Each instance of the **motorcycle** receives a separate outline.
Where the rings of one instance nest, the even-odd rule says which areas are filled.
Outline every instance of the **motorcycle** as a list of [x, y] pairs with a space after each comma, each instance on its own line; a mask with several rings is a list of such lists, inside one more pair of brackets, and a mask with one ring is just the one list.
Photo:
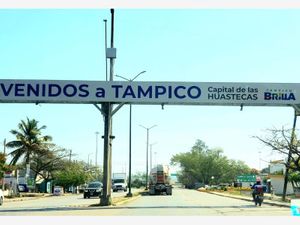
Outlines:
[[254, 198], [255, 206], [259, 205], [260, 207], [262, 203], [264, 198], [264, 194], [262, 193], [256, 193], [255, 195], [254, 193]]

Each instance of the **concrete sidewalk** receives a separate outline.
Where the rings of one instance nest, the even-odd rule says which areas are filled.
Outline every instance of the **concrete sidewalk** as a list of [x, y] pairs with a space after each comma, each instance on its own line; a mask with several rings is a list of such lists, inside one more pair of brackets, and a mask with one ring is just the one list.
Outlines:
[[[285, 202], [281, 200], [281, 197], [277, 196], [273, 196], [270, 194], [265, 194], [263, 204], [275, 205], [276, 206], [286, 207], [290, 208], [291, 205], [290, 202]], [[218, 192], [208, 191], [206, 193], [214, 194], [217, 195], [225, 197], [227, 197], [244, 200], [247, 201], [253, 202], [252, 196], [251, 196], [235, 195], [222, 192]]]

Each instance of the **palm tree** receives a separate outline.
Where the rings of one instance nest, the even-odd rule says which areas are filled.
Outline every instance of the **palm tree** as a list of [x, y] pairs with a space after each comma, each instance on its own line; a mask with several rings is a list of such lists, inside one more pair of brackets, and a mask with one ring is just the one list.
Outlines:
[[49, 141], [51, 141], [52, 137], [47, 135], [42, 137], [41, 132], [47, 126], [38, 127], [38, 121], [34, 119], [31, 120], [27, 118], [27, 121], [22, 120], [18, 125], [18, 130], [10, 130], [11, 133], [16, 136], [16, 140], [7, 143], [6, 146], [9, 148], [14, 148], [16, 149], [9, 153], [13, 157], [9, 165], [15, 165], [23, 156], [26, 164], [29, 164], [32, 156], [40, 154], [48, 150], [47, 146], [50, 145]]

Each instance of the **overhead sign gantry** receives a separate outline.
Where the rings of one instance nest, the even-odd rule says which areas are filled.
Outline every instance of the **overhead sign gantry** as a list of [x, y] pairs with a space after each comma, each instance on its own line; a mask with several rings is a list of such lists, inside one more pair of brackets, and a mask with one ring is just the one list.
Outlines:
[[[0, 103], [56, 103], [79, 104], [94, 104], [101, 112], [104, 118], [104, 158], [103, 167], [104, 175], [103, 182], [104, 184], [100, 204], [105, 206], [111, 204], [111, 165], [112, 127], [112, 116], [123, 104], [144, 104], [149, 105], [153, 104], [186, 105], [229, 105], [233, 106], [237, 105], [242, 106], [292, 106], [295, 110], [295, 122], [300, 113], [300, 83], [251, 83], [217, 82], [129, 82], [103, 81], [55, 80], [26, 80], [0, 79]], [[119, 104], [115, 109], [111, 108], [113, 104]], [[101, 109], [97, 104], [101, 104]]]
[[91, 81], [53, 80], [20, 80], [0, 79], [0, 102], [5, 103], [54, 103], [95, 104], [107, 102], [114, 103], [146, 104], [195, 105], [232, 105], [255, 106], [300, 106], [300, 83], [246, 83], [224, 82], [149, 82]]

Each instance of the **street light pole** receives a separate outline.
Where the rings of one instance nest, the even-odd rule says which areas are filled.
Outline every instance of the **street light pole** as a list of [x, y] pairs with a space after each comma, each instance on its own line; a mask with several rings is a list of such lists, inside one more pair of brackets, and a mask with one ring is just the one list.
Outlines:
[[154, 165], [158, 164], [156, 162], [156, 158], [157, 152], [154, 152]]
[[156, 126], [158, 125], [153, 125], [153, 126], [148, 128], [144, 126], [140, 125], [142, 127], [147, 130], [147, 136], [146, 151], [146, 179], [145, 190], [148, 190], [148, 158], [149, 152], [148, 154], [149, 150], [148, 152], [149, 144], [149, 130], [155, 127]]
[[127, 197], [132, 197], [131, 188], [131, 141], [132, 135], [131, 131], [132, 123], [132, 104], [130, 104], [129, 117], [129, 172], [128, 189], [129, 189], [127, 195]]
[[152, 168], [152, 146], [158, 143], [155, 143], [157, 142], [150, 144], [150, 172]]
[[[128, 187], [128, 192], [127, 197], [132, 197], [131, 186], [131, 151], [132, 135], [132, 104], [129, 104], [129, 137], [129, 170]], [[134, 79], [129, 79], [119, 75], [114, 75], [117, 77], [121, 78], [130, 82], [134, 81], [137, 77], [146, 72], [147, 71], [142, 71], [133, 78]]]
[[87, 164], [88, 166], [88, 170], [90, 166], [90, 155], [94, 154], [93, 153], [89, 153], [88, 156]]

